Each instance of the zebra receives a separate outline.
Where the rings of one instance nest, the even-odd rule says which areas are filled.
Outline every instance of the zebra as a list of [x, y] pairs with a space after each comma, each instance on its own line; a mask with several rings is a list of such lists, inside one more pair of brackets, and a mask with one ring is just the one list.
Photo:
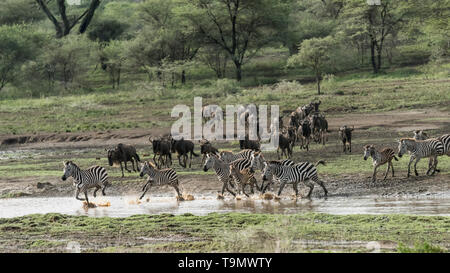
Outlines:
[[230, 163], [233, 161], [241, 159], [250, 159], [251, 156], [254, 152], [254, 150], [249, 149], [245, 149], [236, 154], [234, 154], [230, 151], [224, 151], [220, 152], [220, 154], [219, 158], [226, 163]]
[[244, 158], [230, 162], [229, 164], [230, 174], [234, 181], [237, 187], [238, 193], [244, 193], [247, 197], [249, 196], [245, 191], [245, 187], [250, 184], [251, 189], [251, 193], [254, 194], [254, 187], [256, 186], [257, 190], [261, 192], [261, 188], [258, 185], [256, 179], [255, 179], [253, 170], [251, 170], [251, 160]]
[[324, 161], [320, 160], [315, 164], [304, 162], [298, 163], [294, 165], [288, 166], [284, 166], [278, 163], [270, 162], [264, 162], [264, 167], [262, 177], [263, 180], [267, 180], [267, 177], [272, 174], [281, 181], [280, 187], [278, 192], [278, 196], [280, 196], [283, 189], [286, 184], [293, 184], [293, 189], [295, 192], [297, 198], [298, 195], [298, 183], [303, 182], [309, 189], [309, 191], [305, 198], [309, 198], [314, 188], [314, 184], [309, 181], [310, 179], [321, 186], [326, 196], [328, 195], [328, 192], [322, 181], [318, 178], [317, 174], [317, 170], [316, 166], [320, 164], [326, 165]]
[[139, 199], [143, 198], [148, 190], [152, 185], [168, 185], [172, 186], [175, 190], [179, 198], [182, 198], [179, 188], [179, 182], [177, 174], [172, 168], [163, 169], [159, 171], [154, 164], [146, 160], [141, 166], [140, 177], [142, 177], [146, 174], [149, 176], [146, 183], [142, 189], [143, 193]]
[[390, 167], [392, 171], [392, 177], [394, 177], [394, 167], [392, 161], [392, 159], [398, 160], [393, 149], [389, 148], [385, 148], [380, 151], [377, 151], [374, 146], [375, 145], [367, 145], [365, 146], [364, 147], [364, 160], [366, 160], [370, 157], [372, 157], [373, 166], [374, 168], [372, 178], [372, 180], [373, 184], [376, 180], [376, 172], [378, 167], [387, 163], [388, 163], [388, 165], [383, 181], [386, 180]]
[[[436, 139], [442, 143], [444, 148], [443, 155], [445, 155], [450, 156], [450, 134], [445, 134], [437, 138]], [[430, 169], [433, 164], [433, 158], [430, 158], [429, 163], [429, 167]], [[441, 170], [436, 169], [436, 172], [438, 172]]]
[[416, 130], [413, 132], [414, 134], [413, 138], [417, 140], [424, 140], [428, 139], [428, 135], [422, 130]]
[[229, 185], [233, 186], [231, 177], [230, 168], [230, 164], [228, 163], [223, 162], [218, 156], [214, 154], [208, 153], [206, 156], [206, 160], [203, 167], [204, 172], [206, 172], [211, 168], [213, 168], [219, 180], [219, 181], [223, 183], [222, 191], [221, 194], [223, 195], [225, 190], [227, 190], [231, 195], [236, 196], [234, 192], [229, 189]]
[[[263, 170], [264, 166], [265, 161], [266, 162], [262, 153], [255, 153], [251, 155], [251, 171], [254, 172], [254, 168]], [[274, 178], [272, 173], [269, 173], [266, 177], [266, 179], [263, 179], [261, 186], [261, 192], [263, 195], [266, 191], [268, 187], [273, 185], [274, 180], [276, 180], [280, 182], [276, 177]], [[283, 159], [285, 160], [269, 161], [269, 163], [276, 164], [283, 166], [291, 166], [295, 165], [295, 162], [289, 159]], [[268, 181], [267, 182], [264, 186], [264, 181]]]
[[433, 168], [432, 176], [436, 171], [438, 161], [436, 157], [444, 154], [444, 146], [442, 142], [436, 139], [420, 140], [416, 140], [413, 138], [403, 138], [398, 141], [399, 144], [398, 149], [398, 156], [400, 157], [407, 152], [411, 153], [410, 154], [410, 160], [408, 166], [408, 170], [407, 177], [411, 176], [410, 175], [410, 168], [411, 164], [415, 159], [414, 169], [416, 177], [418, 174], [416, 167], [417, 164], [421, 158], [431, 157], [433, 163], [430, 162], [429, 168], [427, 172], [428, 176]]
[[[96, 194], [99, 189], [102, 189], [102, 194], [105, 195], [105, 189], [109, 184], [108, 179], [108, 175], [105, 168], [98, 166], [93, 166], [86, 170], [81, 170], [76, 164], [71, 161], [66, 161], [68, 162], [63, 162], [64, 166], [63, 175], [61, 179], [64, 181], [70, 177], [74, 177], [74, 186], [76, 186], [76, 191], [75, 198], [82, 201], [86, 200], [87, 204], [89, 204], [87, 190], [91, 188], [96, 188], [94, 192], [93, 191], [93, 196], [96, 197]], [[79, 197], [79, 192], [83, 192], [85, 196], [85, 199]]]

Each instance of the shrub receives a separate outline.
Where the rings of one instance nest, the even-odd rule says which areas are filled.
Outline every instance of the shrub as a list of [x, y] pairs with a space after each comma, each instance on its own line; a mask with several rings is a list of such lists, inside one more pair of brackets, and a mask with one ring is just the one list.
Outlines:
[[235, 94], [241, 91], [241, 88], [239, 84], [236, 80], [226, 79], [218, 79], [216, 82], [216, 88], [219, 92], [227, 94]]

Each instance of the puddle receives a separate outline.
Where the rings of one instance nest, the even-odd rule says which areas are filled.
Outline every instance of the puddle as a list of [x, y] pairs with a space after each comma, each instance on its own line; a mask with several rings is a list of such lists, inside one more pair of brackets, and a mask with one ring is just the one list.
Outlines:
[[28, 198], [16, 198], [0, 200], [0, 218], [8, 218], [38, 213], [59, 213], [73, 215], [85, 215], [95, 217], [125, 217], [138, 214], [159, 214], [164, 213], [177, 214], [191, 213], [195, 215], [204, 215], [214, 212], [220, 213], [233, 212], [257, 213], [292, 214], [310, 212], [317, 212], [333, 214], [402, 214], [450, 216], [450, 197], [446, 196], [429, 198], [385, 198], [363, 197], [358, 198], [338, 197], [307, 200], [283, 200], [277, 201], [246, 199], [238, 201], [233, 199], [218, 200], [213, 197], [197, 197], [192, 201], [179, 202], [173, 197], [152, 197], [148, 202], [144, 200], [140, 203], [136, 203], [136, 197], [128, 196], [109, 196], [97, 198], [91, 198], [90, 201], [98, 204], [110, 202], [110, 207], [98, 207], [84, 210], [82, 202], [72, 197]]

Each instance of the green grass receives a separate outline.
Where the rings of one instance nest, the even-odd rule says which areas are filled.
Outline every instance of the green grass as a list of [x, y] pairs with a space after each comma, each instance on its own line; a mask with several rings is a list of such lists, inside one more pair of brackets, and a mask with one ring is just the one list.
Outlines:
[[[343, 241], [356, 243], [344, 251], [368, 251], [363, 245], [370, 241], [390, 241], [399, 247], [392, 249], [385, 249], [382, 251], [420, 252], [436, 252], [447, 251], [450, 241], [448, 230], [450, 226], [450, 218], [433, 216], [379, 215], [354, 215], [342, 216], [313, 213], [290, 215], [255, 214], [233, 213], [221, 214], [213, 213], [206, 216], [196, 216], [189, 214], [175, 216], [167, 214], [157, 215], [139, 215], [123, 218], [72, 216], [58, 214], [32, 215], [8, 219], [0, 219], [0, 250], [10, 250], [12, 246], [15, 251], [26, 251], [31, 248], [35, 251], [65, 251], [64, 246], [71, 241], [79, 242], [84, 252], [121, 252], [125, 251], [178, 252], [288, 252], [311, 251], [343, 251], [337, 243]], [[304, 243], [313, 240], [320, 243], [310, 247]], [[143, 240], [143, 238], [156, 238], [154, 242]]]

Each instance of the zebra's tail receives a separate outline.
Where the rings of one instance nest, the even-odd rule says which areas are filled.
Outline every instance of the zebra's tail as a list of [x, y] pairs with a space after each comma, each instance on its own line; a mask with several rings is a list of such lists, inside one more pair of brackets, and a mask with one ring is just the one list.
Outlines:
[[398, 161], [398, 159], [394, 154], [394, 157], [393, 157], [395, 161]]
[[317, 161], [315, 165], [316, 167], [320, 164], [324, 165], [325, 167], [326, 163], [324, 160], [320, 160], [318, 161]]

